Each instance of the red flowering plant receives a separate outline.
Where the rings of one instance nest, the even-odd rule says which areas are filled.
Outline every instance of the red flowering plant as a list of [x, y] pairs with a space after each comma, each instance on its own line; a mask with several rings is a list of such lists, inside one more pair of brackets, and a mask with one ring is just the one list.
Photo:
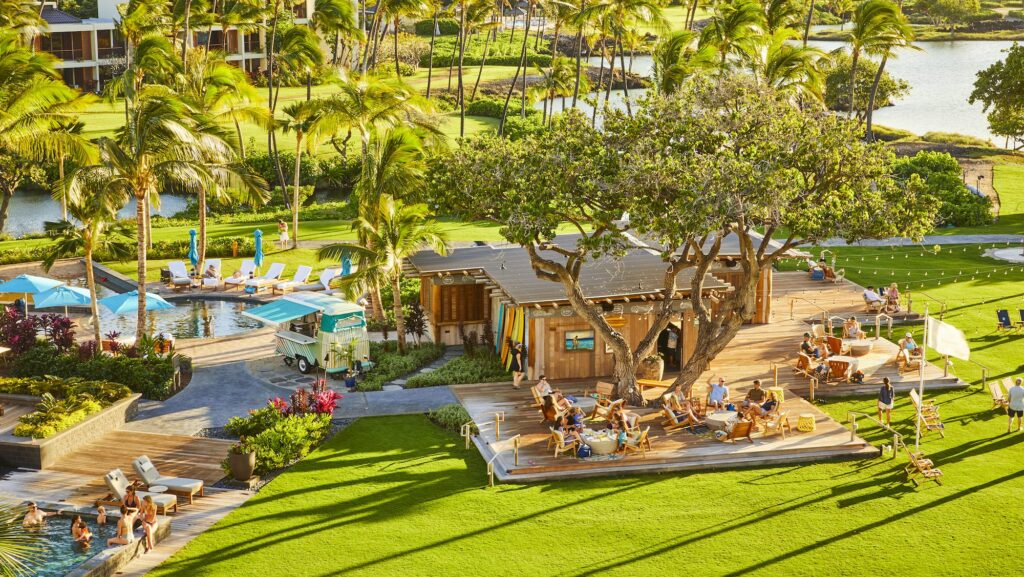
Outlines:
[[[268, 401], [272, 406], [282, 414], [284, 415], [288, 414], [289, 410], [288, 402], [280, 397], [276, 397]], [[254, 411], [250, 411], [251, 414]]]
[[312, 405], [312, 408], [315, 413], [322, 414], [332, 415], [338, 404], [338, 401], [344, 397], [335, 391], [328, 389], [315, 395]]
[[24, 317], [18, 314], [15, 308], [5, 306], [0, 316], [0, 344], [9, 348], [15, 355], [26, 352], [37, 344], [37, 324], [33, 317]]

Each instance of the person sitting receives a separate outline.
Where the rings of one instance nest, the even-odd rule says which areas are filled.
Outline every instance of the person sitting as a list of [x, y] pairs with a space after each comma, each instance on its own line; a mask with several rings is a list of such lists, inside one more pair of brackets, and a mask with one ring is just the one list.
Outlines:
[[802, 352], [812, 358], [818, 359], [821, 355], [821, 348], [815, 345], [812, 341], [812, 334], [805, 332], [803, 336], [803, 340], [800, 346], [801, 352]]
[[88, 528], [84, 521], [79, 521], [78, 526], [78, 537], [74, 540], [81, 543], [85, 546], [88, 546], [91, 542], [93, 536], [91, 532]]
[[741, 404], [744, 409], [754, 405], [760, 405], [766, 399], [766, 391], [762, 389], [760, 380], [753, 380], [753, 388], [749, 390]]
[[219, 278], [219, 274], [217, 268], [211, 264], [206, 269], [203, 276], [209, 279], [215, 279]]
[[236, 269], [229, 278], [232, 284], [241, 284], [244, 279], [246, 278], [243, 274], [241, 270]]
[[813, 372], [814, 377], [820, 382], [827, 382], [830, 373], [830, 369], [829, 365], [827, 361], [822, 360], [815, 368]]
[[584, 421], [586, 417], [586, 413], [582, 408], [577, 406], [571, 409], [569, 415], [570, 420], [572, 424], [576, 430], [583, 430], [584, 426]]
[[534, 387], [540, 397], [543, 398], [550, 396], [554, 398], [554, 401], [557, 407], [562, 410], [568, 410], [573, 406], [570, 400], [563, 396], [560, 390], [553, 389], [550, 384], [546, 379], [545, 375], [540, 375], [538, 383]]
[[904, 338], [899, 341], [900, 350], [905, 351], [907, 358], [920, 356], [922, 352], [921, 348], [915, 342], [912, 333], [906, 333]]
[[117, 524], [116, 535], [107, 540], [107, 546], [132, 544], [135, 538], [133, 526], [139, 509], [122, 505], [121, 508], [121, 516]]
[[855, 339], [863, 339], [866, 337], [866, 333], [862, 329], [861, 325], [855, 316], [851, 316], [848, 320], [844, 321], [843, 328], [844, 338]]
[[885, 294], [887, 312], [900, 312], [900, 294], [897, 283], [891, 283]]
[[713, 407], [719, 410], [724, 410], [729, 402], [729, 391], [724, 379], [725, 378], [719, 377], [716, 383], [713, 378], [708, 381], [710, 387], [707, 404], [709, 408]]
[[676, 396], [672, 396], [670, 404], [667, 410], [671, 410], [676, 418], [681, 421], [689, 420], [693, 423], [699, 423], [700, 419], [694, 410], [692, 404], [689, 399], [685, 399], [679, 400]]
[[885, 302], [881, 295], [876, 292], [874, 286], [868, 286], [863, 293], [863, 297], [866, 303], [870, 305], [874, 303], [879, 303], [884, 304]]
[[44, 524], [46, 518], [52, 516], [61, 514], [58, 512], [46, 512], [38, 508], [35, 502], [29, 502], [27, 506], [27, 512], [23, 520], [23, 526], [27, 527], [34, 526], [38, 526]]
[[749, 420], [756, 423], [756, 419], [766, 417], [778, 408], [778, 402], [774, 392], [768, 394], [767, 400], [761, 404], [752, 404], [746, 412]]
[[107, 520], [105, 507], [101, 505], [101, 506], [97, 507], [97, 512], [96, 523], [99, 525], [105, 525]]

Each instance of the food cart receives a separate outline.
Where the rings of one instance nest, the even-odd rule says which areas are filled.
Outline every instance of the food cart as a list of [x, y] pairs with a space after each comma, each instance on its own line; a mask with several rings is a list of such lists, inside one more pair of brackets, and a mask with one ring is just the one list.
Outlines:
[[338, 375], [347, 370], [357, 368], [364, 370], [368, 369], [369, 344], [364, 310], [361, 306], [330, 295], [311, 292], [296, 292], [285, 296], [274, 302], [244, 311], [243, 315], [269, 325], [275, 325], [279, 328], [275, 333], [276, 351], [288, 366], [295, 364], [301, 373], [306, 374], [319, 367], [331, 375]]

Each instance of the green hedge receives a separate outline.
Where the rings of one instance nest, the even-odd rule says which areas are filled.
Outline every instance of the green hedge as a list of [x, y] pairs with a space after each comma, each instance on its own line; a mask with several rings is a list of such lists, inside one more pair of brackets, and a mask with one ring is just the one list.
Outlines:
[[[459, 30], [459, 21], [449, 18], [439, 18], [437, 22], [438, 36], [453, 36], [458, 34]], [[415, 22], [414, 29], [416, 35], [421, 36], [429, 37], [433, 35], [434, 25], [433, 19], [426, 19]]]
[[[517, 66], [521, 60], [522, 38], [523, 32], [517, 29], [516, 40], [510, 44], [508, 32], [499, 33], [497, 41], [489, 42], [486, 65]], [[454, 55], [457, 64], [457, 47], [456, 38], [452, 36], [436, 37], [433, 60], [433, 68], [446, 68], [452, 64]], [[463, 62], [463, 66], [479, 66], [483, 58], [485, 38], [479, 34], [474, 36], [466, 46]], [[546, 67], [551, 65], [552, 58], [549, 53], [534, 51], [532, 37], [527, 47], [527, 58], [529, 67], [539, 66]], [[419, 65], [425, 68], [430, 66], [429, 51], [420, 56]], [[542, 49], [546, 49], [550, 43], [542, 43]]]
[[[282, 468], [305, 456], [328, 435], [331, 425], [331, 415], [310, 413], [299, 415], [286, 415], [270, 402], [266, 407], [252, 411], [248, 417], [232, 417], [226, 426], [227, 431], [245, 439], [245, 444], [253, 449], [256, 455], [256, 474], [263, 474]], [[222, 465], [225, 471], [229, 471], [226, 458]]]
[[[428, 412], [427, 416], [432, 422], [445, 429], [460, 434], [462, 425], [472, 420], [467, 410], [460, 403], [452, 403]], [[478, 432], [475, 427], [473, 432]]]
[[472, 356], [468, 355], [453, 359], [436, 370], [428, 373], [419, 374], [409, 378], [404, 388], [418, 388], [456, 384], [462, 384], [500, 382], [511, 380], [510, 374], [501, 363], [497, 356], [489, 352], [483, 352]]
[[[466, 114], [472, 116], [480, 116], [494, 118], [501, 118], [504, 107], [504, 99], [492, 98], [480, 98], [467, 105]], [[513, 98], [509, 106], [509, 116], [518, 115], [521, 108], [521, 103], [519, 98]], [[536, 116], [538, 121], [542, 114], [540, 110], [530, 107], [527, 110], [527, 118]]]
[[34, 378], [0, 378], [0, 393], [39, 396], [41, 399], [36, 410], [19, 418], [19, 424], [12, 430], [15, 436], [38, 438], [46, 438], [68, 429], [115, 402], [131, 395], [131, 390], [122, 385], [107, 381], [92, 381], [80, 379]]
[[49, 376], [108, 381], [122, 385], [151, 399], [165, 399], [170, 395], [174, 370], [170, 356], [157, 356], [142, 358], [135, 358], [124, 356], [101, 355], [82, 360], [77, 354], [60, 354], [50, 345], [40, 344], [14, 358], [10, 370], [11, 375], [18, 377], [40, 377]]
[[408, 345], [404, 355], [397, 353], [395, 341], [370, 342], [370, 358], [375, 363], [374, 367], [357, 386], [360, 391], [379, 391], [385, 383], [423, 368], [443, 355], [445, 348], [443, 344], [425, 343], [418, 345]]

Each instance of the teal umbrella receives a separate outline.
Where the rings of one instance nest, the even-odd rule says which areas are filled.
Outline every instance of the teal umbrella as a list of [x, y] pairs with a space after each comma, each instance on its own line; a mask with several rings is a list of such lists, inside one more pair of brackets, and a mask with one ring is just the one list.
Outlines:
[[190, 237], [189, 250], [187, 257], [192, 264], [193, 268], [197, 267], [199, 263], [199, 258], [197, 246], [197, 233], [195, 229], [190, 229], [189, 233]]
[[23, 274], [0, 284], [0, 293], [23, 293], [27, 302], [27, 295], [31, 294], [35, 295], [64, 284], [64, 282], [49, 278]]
[[[134, 290], [129, 292], [115, 295], [101, 299], [97, 302], [117, 314], [123, 314], [138, 311], [138, 291]], [[146, 293], [145, 298], [145, 310], [162, 310], [174, 308], [174, 305], [156, 294], [150, 293]]]
[[86, 289], [64, 285], [60, 285], [36, 295], [34, 299], [35, 309], [58, 307], [64, 306], [64, 315], [67, 316], [69, 306], [76, 306], [89, 305], [92, 301], [90, 292]]
[[255, 251], [253, 259], [254, 263], [257, 268], [262, 265], [264, 258], [262, 239], [263, 234], [260, 229], [256, 229], [254, 232]]

